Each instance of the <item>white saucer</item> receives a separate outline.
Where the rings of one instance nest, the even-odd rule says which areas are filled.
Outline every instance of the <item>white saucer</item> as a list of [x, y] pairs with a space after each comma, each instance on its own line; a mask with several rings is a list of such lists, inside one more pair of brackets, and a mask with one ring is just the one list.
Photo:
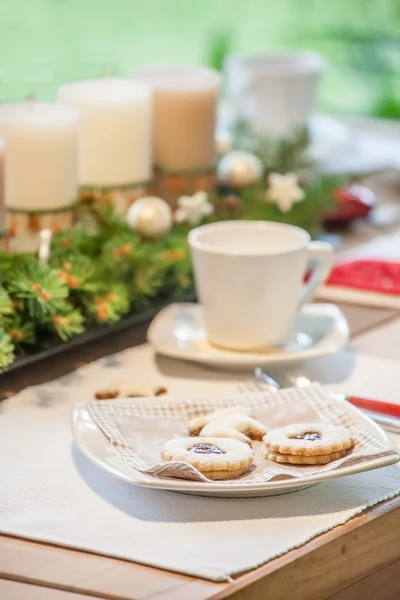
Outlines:
[[170, 357], [202, 363], [217, 367], [251, 369], [280, 363], [290, 363], [333, 353], [345, 346], [349, 339], [349, 331], [345, 317], [335, 304], [308, 304], [303, 306], [296, 320], [292, 338], [284, 348], [272, 348], [264, 351], [248, 352], [231, 351], [213, 346], [208, 342], [204, 327], [201, 305], [192, 303], [171, 304], [159, 312], [148, 329], [148, 340], [158, 353]]

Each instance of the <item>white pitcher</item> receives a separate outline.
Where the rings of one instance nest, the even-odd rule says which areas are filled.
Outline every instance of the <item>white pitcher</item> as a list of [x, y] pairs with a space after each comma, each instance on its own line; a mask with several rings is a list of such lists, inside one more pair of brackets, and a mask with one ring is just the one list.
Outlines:
[[248, 122], [256, 134], [267, 137], [280, 138], [287, 137], [297, 128], [305, 125], [314, 108], [318, 81], [325, 66], [325, 61], [319, 54], [308, 52], [249, 56], [235, 54], [228, 56], [224, 65], [228, 99], [232, 104], [236, 119]]

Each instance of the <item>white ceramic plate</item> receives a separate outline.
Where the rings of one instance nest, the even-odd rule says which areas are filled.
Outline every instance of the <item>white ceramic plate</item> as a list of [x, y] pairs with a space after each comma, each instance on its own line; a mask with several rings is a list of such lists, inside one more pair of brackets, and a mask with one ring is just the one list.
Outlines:
[[[250, 482], [246, 484], [222, 484], [191, 481], [169, 478], [154, 477], [139, 472], [132, 468], [120, 458], [105, 436], [98, 428], [83, 404], [75, 406], [72, 417], [72, 429], [75, 442], [85, 455], [97, 466], [118, 478], [130, 483], [144, 487], [205, 496], [230, 497], [252, 497], [284, 494], [303, 489], [321, 482], [386, 466], [397, 462], [400, 457], [395, 455], [386, 456], [367, 460], [361, 464], [344, 466], [339, 469], [302, 478], [302, 480], [292, 479], [259, 483]], [[390, 446], [392, 445], [384, 431], [360, 411], [349, 403], [341, 399], [337, 399], [341, 409], [350, 413], [355, 422], [357, 427], [369, 430], [377, 437]], [[148, 402], [160, 403], [160, 397], [149, 398]], [[141, 403], [143, 398], [129, 400]], [[162, 401], [169, 402], [168, 395]]]
[[347, 344], [349, 337], [348, 325], [344, 316], [337, 306], [330, 304], [309, 304], [302, 307], [296, 321], [292, 338], [285, 347], [254, 352], [240, 352], [227, 350], [213, 346], [207, 340], [201, 306], [193, 303], [180, 303], [171, 305], [160, 311], [151, 324], [148, 333], [148, 341], [161, 355], [207, 364], [216, 367], [246, 369], [284, 363], [291, 363], [336, 352]]

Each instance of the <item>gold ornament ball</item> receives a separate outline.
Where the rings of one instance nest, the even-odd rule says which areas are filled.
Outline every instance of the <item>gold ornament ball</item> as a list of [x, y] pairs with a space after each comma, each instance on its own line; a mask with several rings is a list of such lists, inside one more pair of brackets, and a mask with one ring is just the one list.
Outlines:
[[257, 184], [262, 179], [263, 173], [263, 165], [259, 158], [249, 152], [243, 151], [232, 151], [225, 155], [220, 161], [217, 168], [218, 181], [223, 184], [235, 189], [243, 188]]
[[127, 214], [127, 221], [129, 225], [137, 234], [146, 239], [158, 239], [168, 234], [172, 227], [173, 222], [171, 209], [167, 202], [157, 197], [145, 197], [135, 201], [130, 207]]

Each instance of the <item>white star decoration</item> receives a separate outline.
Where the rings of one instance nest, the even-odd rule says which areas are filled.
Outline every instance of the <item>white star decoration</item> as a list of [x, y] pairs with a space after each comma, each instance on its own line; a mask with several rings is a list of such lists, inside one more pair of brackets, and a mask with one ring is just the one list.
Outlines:
[[187, 223], [191, 225], [196, 225], [200, 223], [204, 217], [211, 215], [214, 211], [214, 208], [212, 204], [208, 202], [208, 194], [204, 191], [200, 191], [191, 196], [182, 196], [178, 198], [177, 203], [179, 208], [176, 211], [174, 216], [176, 223]]
[[305, 196], [304, 192], [298, 184], [298, 176], [294, 173], [281, 174], [275, 173], [271, 173], [268, 178], [268, 188], [266, 194], [267, 201], [275, 203], [283, 213], [289, 212], [292, 208], [293, 204], [297, 203], [303, 200]]

